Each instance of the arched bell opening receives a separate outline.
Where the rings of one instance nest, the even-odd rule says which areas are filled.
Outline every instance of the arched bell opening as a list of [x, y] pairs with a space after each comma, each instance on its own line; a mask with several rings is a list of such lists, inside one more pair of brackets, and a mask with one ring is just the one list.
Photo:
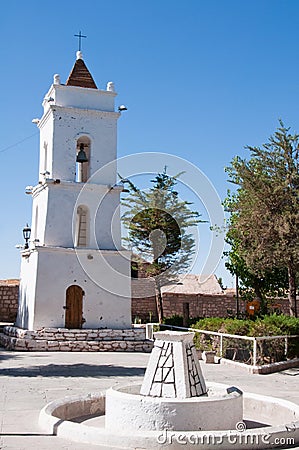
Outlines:
[[77, 140], [76, 147], [76, 182], [87, 182], [90, 175], [90, 156], [91, 150], [90, 152], [91, 143], [90, 139], [86, 136], [82, 136]]

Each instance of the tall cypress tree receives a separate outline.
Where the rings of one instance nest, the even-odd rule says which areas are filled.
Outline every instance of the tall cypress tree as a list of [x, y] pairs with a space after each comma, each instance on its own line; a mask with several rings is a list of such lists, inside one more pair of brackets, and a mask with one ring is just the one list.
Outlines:
[[181, 200], [175, 187], [180, 174], [173, 176], [168, 175], [165, 168], [163, 172], [158, 174], [151, 182], [152, 186], [147, 190], [138, 189], [130, 180], [121, 180], [128, 186], [129, 194], [122, 203], [126, 209], [122, 219], [128, 231], [128, 236], [126, 240], [132, 252], [144, 263], [143, 268], [146, 276], [154, 278], [155, 284], [157, 312], [160, 324], [163, 319], [163, 309], [161, 287], [176, 279], [177, 275], [187, 270], [193, 255], [195, 243], [192, 234], [188, 233], [188, 228], [201, 222], [199, 213], [190, 209], [191, 202]]

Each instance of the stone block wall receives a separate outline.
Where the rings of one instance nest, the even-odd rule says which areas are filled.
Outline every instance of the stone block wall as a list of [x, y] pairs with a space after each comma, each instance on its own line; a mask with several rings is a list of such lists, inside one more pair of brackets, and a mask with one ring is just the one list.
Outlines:
[[[184, 294], [164, 293], [163, 300], [164, 312], [166, 316], [171, 316], [175, 314], [183, 316], [183, 303], [189, 303], [189, 311], [190, 317], [227, 317], [236, 313], [237, 306], [236, 305], [236, 299], [234, 295], [219, 294], [215, 295], [191, 294]], [[244, 312], [244, 302], [240, 302], [240, 312]]]
[[28, 351], [93, 351], [97, 352], [102, 351], [127, 351], [150, 352], [153, 345], [151, 341], [146, 340], [145, 331], [145, 327], [134, 328], [126, 330], [98, 329], [73, 329], [71, 330], [63, 328], [58, 329], [54, 328], [46, 328], [36, 331], [23, 330], [12, 326], [6, 326], [3, 333], [0, 333], [0, 344], [11, 350]]
[[[276, 298], [278, 299], [273, 299], [271, 302], [271, 306], [270, 308], [271, 310], [281, 312], [286, 315], [289, 315], [289, 303], [288, 298]], [[299, 300], [297, 297], [297, 317], [299, 317]]]
[[[221, 294], [192, 294], [163, 292], [163, 309], [165, 318], [175, 315], [183, 316], [183, 303], [189, 303], [189, 314], [191, 318], [202, 317], [228, 317], [236, 314], [237, 310], [236, 298], [233, 291], [228, 290]], [[149, 279], [137, 280], [139, 281], [132, 280], [132, 319], [137, 321], [140, 319], [144, 322], [155, 322], [158, 320], [156, 310], [156, 305], [154, 285]], [[272, 311], [278, 310], [287, 315], [289, 314], [289, 304], [287, 298], [279, 298], [272, 301]], [[245, 313], [246, 303], [240, 299], [239, 302], [239, 309], [240, 313]], [[299, 318], [299, 298], [297, 304], [297, 314]]]
[[18, 308], [18, 304], [19, 280], [0, 280], [0, 322], [14, 322], [15, 320]]
[[[189, 303], [189, 313], [190, 317], [228, 317], [236, 314], [236, 297], [232, 294], [206, 295], [196, 294], [186, 294], [164, 293], [163, 296], [163, 309], [165, 318], [175, 315], [183, 316], [183, 303]], [[155, 297], [152, 296], [147, 298], [132, 298], [132, 318], [142, 319], [142, 321], [149, 321], [151, 315], [153, 321], [157, 321]], [[240, 312], [244, 312], [245, 308], [244, 302], [240, 301]]]
[[156, 304], [156, 300], [154, 296], [143, 298], [137, 298], [132, 297], [132, 321], [137, 323], [140, 319], [144, 322], [157, 322], [158, 318], [157, 317]]
[[[190, 317], [213, 317], [220, 316], [224, 317], [236, 314], [236, 298], [232, 292], [224, 292], [224, 294], [211, 295], [195, 294], [185, 294], [163, 293], [164, 316], [168, 317], [174, 315], [183, 315], [183, 303], [189, 303], [189, 309]], [[132, 283], [132, 320], [137, 322], [141, 319], [144, 322], [157, 322], [156, 305], [154, 287], [153, 283], [146, 279], [137, 282], [133, 278]], [[16, 318], [18, 306], [18, 300], [19, 280], [5, 280], [0, 282], [0, 322], [14, 322]], [[289, 314], [288, 298], [280, 298], [273, 301], [273, 310], [278, 310], [285, 314]], [[245, 303], [240, 299], [240, 312], [244, 312]], [[299, 317], [299, 298], [297, 304], [297, 311]]]

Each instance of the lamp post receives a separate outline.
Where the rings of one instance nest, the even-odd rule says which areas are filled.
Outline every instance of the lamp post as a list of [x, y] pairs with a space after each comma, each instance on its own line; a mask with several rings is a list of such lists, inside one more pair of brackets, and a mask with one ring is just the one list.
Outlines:
[[28, 241], [29, 241], [31, 234], [31, 229], [28, 224], [23, 228], [22, 232], [23, 230], [23, 235], [25, 242], [24, 249], [28, 249], [29, 247]]
[[236, 311], [237, 319], [239, 319], [240, 313], [239, 296], [239, 280], [238, 273], [236, 273]]

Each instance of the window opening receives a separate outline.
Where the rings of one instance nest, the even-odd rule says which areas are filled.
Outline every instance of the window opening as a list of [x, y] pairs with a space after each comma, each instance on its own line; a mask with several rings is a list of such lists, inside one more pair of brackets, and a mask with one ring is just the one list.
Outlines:
[[77, 210], [77, 214], [76, 235], [76, 247], [87, 247], [88, 243], [88, 211], [86, 207], [84, 206], [79, 206]]

